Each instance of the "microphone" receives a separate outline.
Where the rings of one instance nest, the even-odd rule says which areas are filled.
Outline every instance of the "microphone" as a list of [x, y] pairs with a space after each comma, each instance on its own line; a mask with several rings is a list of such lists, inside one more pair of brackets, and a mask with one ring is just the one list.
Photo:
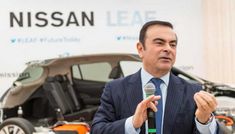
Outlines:
[[[152, 109], [148, 108], [147, 110], [148, 126], [148, 134], [156, 134], [156, 126], [155, 117], [155, 113]], [[146, 92], [146, 97], [147, 97], [154, 94], [154, 93], [156, 89], [154, 84], [152, 83], [147, 83], [144, 88], [145, 94]]]

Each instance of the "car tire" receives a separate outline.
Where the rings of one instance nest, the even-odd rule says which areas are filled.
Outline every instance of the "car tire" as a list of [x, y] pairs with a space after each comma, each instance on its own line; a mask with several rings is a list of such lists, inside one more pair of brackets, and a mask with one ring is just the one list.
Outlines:
[[3, 122], [0, 126], [0, 134], [12, 134], [10, 133], [19, 134], [31, 134], [36, 131], [35, 130], [34, 126], [27, 120], [22, 118], [10, 118], [4, 121]]

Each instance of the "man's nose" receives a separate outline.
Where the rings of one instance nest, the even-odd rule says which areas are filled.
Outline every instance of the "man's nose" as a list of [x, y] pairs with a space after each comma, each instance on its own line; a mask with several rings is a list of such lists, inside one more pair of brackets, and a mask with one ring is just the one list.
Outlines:
[[172, 49], [170, 43], [167, 43], [165, 44], [163, 49], [165, 50], [163, 51], [167, 51], [167, 52], [171, 50]]

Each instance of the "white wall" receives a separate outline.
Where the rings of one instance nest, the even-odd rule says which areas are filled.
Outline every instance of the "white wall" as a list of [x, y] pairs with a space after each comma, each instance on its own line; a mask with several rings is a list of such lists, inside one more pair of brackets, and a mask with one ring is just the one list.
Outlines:
[[204, 54], [205, 56], [205, 70], [207, 79], [209, 79], [216, 82], [225, 83], [230, 83], [234, 85], [235, 85], [235, 1], [233, 0], [213, 0], [210, 1], [206, 0], [208, 1], [203, 1], [203, 13], [205, 23], [204, 28], [204, 48], [206, 53]]

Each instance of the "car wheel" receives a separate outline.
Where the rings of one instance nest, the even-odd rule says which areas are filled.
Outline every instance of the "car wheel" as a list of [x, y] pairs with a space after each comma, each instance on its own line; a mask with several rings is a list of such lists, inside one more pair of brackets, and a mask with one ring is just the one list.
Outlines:
[[4, 121], [3, 122], [0, 126], [0, 134], [33, 134], [31, 133], [35, 132], [34, 126], [28, 121], [22, 118], [10, 118]]

